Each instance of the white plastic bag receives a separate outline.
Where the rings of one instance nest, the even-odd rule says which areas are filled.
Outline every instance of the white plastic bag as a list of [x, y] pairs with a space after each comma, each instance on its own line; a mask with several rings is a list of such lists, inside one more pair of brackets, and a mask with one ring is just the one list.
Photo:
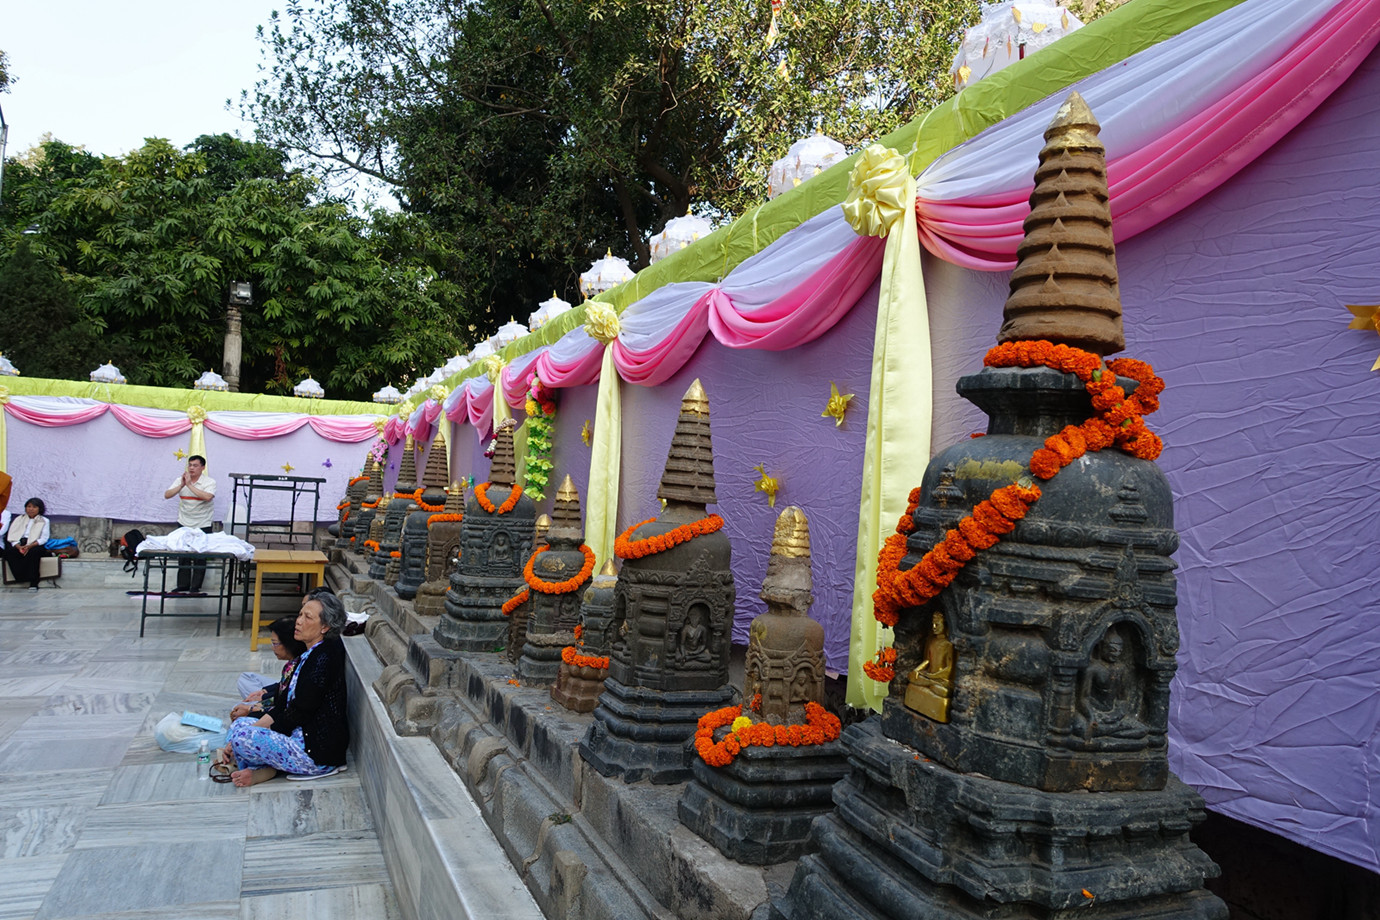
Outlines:
[[227, 731], [213, 732], [182, 724], [182, 713], [169, 713], [155, 726], [155, 740], [164, 751], [196, 754], [202, 740], [206, 740], [209, 748], [214, 749], [224, 745]]

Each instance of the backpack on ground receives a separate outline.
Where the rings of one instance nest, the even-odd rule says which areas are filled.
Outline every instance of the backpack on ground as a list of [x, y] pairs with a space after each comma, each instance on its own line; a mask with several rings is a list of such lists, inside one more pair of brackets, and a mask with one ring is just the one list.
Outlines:
[[136, 554], [138, 546], [142, 543], [145, 538], [143, 533], [137, 529], [131, 529], [120, 538], [119, 555], [124, 561], [122, 571], [130, 572], [132, 576], [137, 573], [138, 565]]

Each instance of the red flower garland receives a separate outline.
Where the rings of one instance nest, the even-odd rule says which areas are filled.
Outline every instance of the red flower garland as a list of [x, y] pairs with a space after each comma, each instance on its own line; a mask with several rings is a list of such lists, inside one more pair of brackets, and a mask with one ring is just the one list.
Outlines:
[[768, 723], [758, 723], [737, 732], [728, 732], [720, 742], [714, 742], [713, 735], [720, 728], [730, 725], [742, 715], [743, 706], [731, 706], [707, 714], [699, 719], [695, 739], [696, 752], [708, 765], [715, 767], [727, 766], [744, 747], [783, 745], [797, 746], [825, 744], [837, 739], [842, 731], [841, 721], [816, 702], [806, 702], [805, 707], [806, 725], [772, 725]]
[[[1162, 440], [1147, 428], [1142, 417], [1157, 410], [1164, 383], [1147, 363], [1131, 359], [1115, 359], [1104, 366], [1097, 355], [1072, 347], [1041, 340], [1002, 343], [990, 350], [983, 361], [989, 367], [1048, 367], [1077, 376], [1091, 397], [1095, 415], [1081, 425], [1066, 427], [1033, 453], [1029, 465], [1033, 475], [1046, 481], [1088, 451], [1097, 451], [1113, 445], [1140, 459], [1155, 460], [1162, 450]], [[911, 569], [900, 573], [899, 565], [906, 552], [906, 539], [915, 529], [913, 518], [921, 500], [918, 487], [909, 494], [907, 510], [879, 553], [877, 587], [874, 593], [874, 617], [884, 625], [895, 626], [904, 608], [920, 606], [940, 593], [978, 550], [989, 548], [1011, 531], [1041, 494], [1039, 487], [1016, 484], [997, 489]], [[871, 679], [888, 682], [894, 678], [895, 649], [881, 649], [874, 660], [864, 664], [864, 670]], [[1138, 381], [1138, 389], [1129, 398], [1114, 379], [1119, 374]]]
[[486, 496], [491, 483], [483, 483], [476, 486], [475, 495], [478, 503], [483, 510], [488, 513], [501, 515], [512, 511], [522, 494], [522, 488], [519, 484], [512, 486], [512, 492], [502, 505], [496, 507]]
[[575, 591], [591, 577], [595, 563], [595, 554], [587, 545], [581, 544], [579, 548], [584, 556], [584, 563], [578, 573], [570, 578], [560, 582], [548, 582], [535, 575], [534, 562], [537, 556], [548, 551], [550, 547], [541, 547], [530, 556], [524, 568], [524, 579], [530, 588], [544, 594], [551, 595], [570, 593]]
[[630, 539], [632, 533], [639, 528], [658, 519], [648, 519], [630, 527], [618, 536], [615, 542], [615, 554], [624, 559], [637, 559], [663, 552], [692, 539], [697, 536], [715, 532], [723, 528], [724, 522], [721, 516], [713, 514], [703, 518], [677, 527], [666, 533], [634, 541]]

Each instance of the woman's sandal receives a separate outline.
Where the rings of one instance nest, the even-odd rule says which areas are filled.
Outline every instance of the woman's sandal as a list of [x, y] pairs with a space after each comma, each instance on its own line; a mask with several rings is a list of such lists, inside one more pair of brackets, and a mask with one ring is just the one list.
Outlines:
[[210, 769], [210, 779], [217, 783], [226, 784], [232, 782], [232, 777], [233, 765], [224, 762], [213, 764]]

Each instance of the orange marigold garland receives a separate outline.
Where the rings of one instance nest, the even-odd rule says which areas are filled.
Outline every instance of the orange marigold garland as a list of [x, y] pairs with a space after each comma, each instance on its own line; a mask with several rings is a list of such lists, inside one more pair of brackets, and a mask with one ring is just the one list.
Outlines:
[[380, 548], [378, 541], [367, 539], [363, 542], [366, 549], [371, 549], [377, 552]]
[[735, 720], [743, 716], [743, 706], [732, 706], [711, 712], [699, 719], [695, 739], [696, 752], [709, 766], [720, 767], [727, 766], [744, 747], [783, 745], [798, 746], [823, 744], [836, 740], [842, 732], [841, 721], [816, 702], [807, 702], [805, 706], [806, 721], [805, 725], [773, 725], [763, 722], [729, 732], [717, 743], [712, 738], [718, 729], [732, 725]]
[[502, 605], [501, 611], [504, 616], [509, 616], [524, 603], [526, 603], [530, 595], [530, 589], [524, 588], [516, 594]]
[[724, 526], [724, 519], [716, 513], [703, 518], [677, 527], [666, 533], [637, 540], [630, 539], [632, 533], [642, 526], [654, 522], [656, 518], [648, 519], [630, 527], [617, 537], [615, 544], [615, 554], [624, 559], [637, 559], [663, 552], [698, 536], [716, 532]]
[[587, 545], [581, 544], [579, 548], [584, 556], [584, 563], [578, 573], [570, 578], [560, 582], [546, 582], [534, 573], [534, 563], [537, 556], [548, 551], [549, 547], [539, 548], [530, 556], [524, 568], [524, 579], [530, 588], [546, 595], [562, 594], [574, 592], [586, 582], [592, 574], [595, 563], [595, 554]]
[[502, 505], [496, 506], [487, 498], [487, 492], [491, 483], [483, 483], [475, 486], [475, 494], [477, 502], [484, 511], [491, 514], [495, 513], [501, 515], [513, 510], [522, 494], [522, 488], [519, 484], [512, 486], [512, 491], [508, 497]]
[[458, 522], [463, 521], [463, 514], [459, 513], [439, 513], [430, 515], [427, 520], [427, 526], [430, 527], [433, 523], [451, 521]]
[[610, 662], [609, 656], [587, 656], [579, 654], [575, 646], [566, 646], [562, 652], [562, 661], [572, 667], [585, 667], [599, 669], [608, 669]]
[[365, 475], [360, 475], [350, 479], [347, 484], [347, 488], [358, 482], [367, 480], [369, 476]]
[[[990, 367], [1047, 367], [1079, 377], [1090, 396], [1096, 414], [1081, 425], [1071, 425], [1049, 438], [1032, 455], [1029, 465], [1032, 475], [1046, 481], [1087, 452], [1114, 446], [1140, 459], [1155, 460], [1162, 450], [1162, 440], [1147, 428], [1142, 417], [1156, 411], [1164, 384], [1148, 363], [1124, 358], [1103, 363], [1096, 354], [1046, 341], [1020, 341], [1000, 344], [989, 351], [983, 362]], [[1014, 528], [1041, 494], [1038, 485], [1015, 484], [995, 490], [908, 571], [898, 571], [906, 550], [906, 539], [915, 529], [913, 518], [920, 502], [919, 488], [912, 490], [906, 512], [879, 552], [877, 586], [873, 596], [875, 618], [885, 626], [896, 626], [902, 609], [919, 606], [939, 594], [978, 550], [990, 548]], [[883, 648], [872, 661], [864, 663], [864, 672], [874, 680], [889, 682], [894, 676], [895, 650]], [[1139, 386], [1129, 397], [1116, 382], [1117, 374], [1135, 380]]]
[[415, 500], [421, 510], [436, 513], [443, 512], [445, 507], [444, 502], [437, 504], [431, 504], [424, 501], [420, 498], [422, 490], [418, 490], [417, 496]]

